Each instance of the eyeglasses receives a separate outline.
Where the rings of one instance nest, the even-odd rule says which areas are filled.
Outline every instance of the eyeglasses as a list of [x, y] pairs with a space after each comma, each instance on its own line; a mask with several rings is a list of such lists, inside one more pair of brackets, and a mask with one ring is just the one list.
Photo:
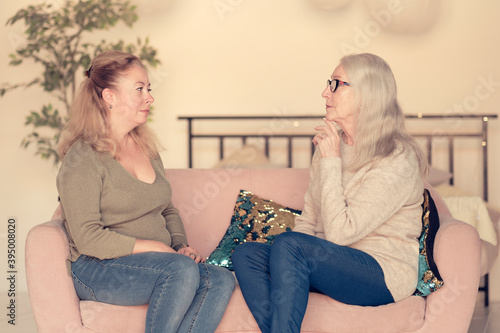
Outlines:
[[339, 86], [349, 86], [351, 85], [347, 82], [338, 80], [339, 79], [334, 79], [332, 80], [327, 80], [327, 84], [330, 88], [330, 90], [332, 93], [336, 91]]

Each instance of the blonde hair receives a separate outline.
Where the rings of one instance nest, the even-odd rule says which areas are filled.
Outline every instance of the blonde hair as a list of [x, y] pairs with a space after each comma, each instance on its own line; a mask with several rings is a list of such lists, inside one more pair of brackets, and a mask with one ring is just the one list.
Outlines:
[[365, 53], [361, 54], [344, 56], [340, 62], [348, 77], [352, 89], [354, 89], [356, 101], [359, 108], [358, 120], [355, 143], [356, 147], [356, 155], [349, 168], [353, 170], [358, 170], [363, 166], [369, 163], [375, 163], [394, 153], [402, 147], [401, 153], [412, 151], [416, 154], [421, 174], [426, 175], [428, 168], [428, 162], [419, 144], [408, 134], [405, 124], [405, 118], [397, 99], [397, 88], [394, 76], [388, 64], [381, 58], [373, 54]]
[[[86, 74], [87, 78], [82, 82], [71, 106], [70, 118], [61, 138], [57, 151], [62, 160], [73, 143], [80, 140], [90, 145], [97, 152], [110, 152], [116, 159], [119, 154], [119, 147], [112, 137], [108, 114], [109, 110], [102, 97], [102, 93], [105, 88], [116, 89], [119, 78], [133, 66], [144, 67], [139, 58], [131, 54], [115, 50], [103, 52], [96, 56]], [[150, 158], [155, 158], [158, 154], [158, 140], [149, 128], [144, 124], [133, 129], [130, 134], [133, 139], [139, 146], [143, 153]]]

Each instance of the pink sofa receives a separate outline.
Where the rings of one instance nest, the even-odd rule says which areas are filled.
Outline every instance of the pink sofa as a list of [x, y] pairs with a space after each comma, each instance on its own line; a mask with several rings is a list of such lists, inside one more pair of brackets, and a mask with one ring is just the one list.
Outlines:
[[[440, 214], [441, 226], [436, 238], [434, 257], [445, 283], [444, 287], [427, 297], [412, 296], [397, 303], [376, 307], [349, 306], [335, 301], [323, 295], [312, 293], [303, 323], [302, 332], [309, 332], [467, 332], [473, 312], [479, 283], [480, 261], [480, 240], [474, 228], [451, 217], [448, 210], [436, 193], [430, 189]], [[67, 237], [61, 226], [61, 221], [56, 210], [53, 220], [36, 226], [29, 233], [26, 243], [26, 269], [28, 286], [33, 312], [40, 333], [77, 332], [143, 332], [147, 306], [118, 306], [88, 301], [80, 301], [75, 292], [71, 279], [66, 272], [65, 260], [68, 255]], [[236, 198], [241, 188], [263, 197], [293, 208], [302, 209], [304, 194], [308, 186], [309, 171], [304, 169], [182, 169], [178, 170], [166, 170], [167, 177], [171, 183], [174, 195], [173, 199], [183, 218], [189, 242], [206, 257], [212, 252], [224, 234], [230, 222]], [[237, 287], [216, 332], [260, 332], [245, 302], [240, 291]]]

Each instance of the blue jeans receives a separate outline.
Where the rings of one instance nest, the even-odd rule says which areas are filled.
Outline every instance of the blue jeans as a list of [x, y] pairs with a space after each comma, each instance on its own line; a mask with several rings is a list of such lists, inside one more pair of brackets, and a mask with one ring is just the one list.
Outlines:
[[197, 264], [187, 256], [174, 253], [146, 252], [113, 259], [102, 260], [82, 255], [72, 265], [72, 275], [76, 291], [80, 299], [97, 301], [117, 305], [138, 305], [149, 304], [146, 319], [146, 333], [183, 332], [198, 332], [203, 333], [215, 331], [220, 321], [234, 289], [235, 282], [232, 273], [224, 268], [203, 263]]
[[394, 302], [393, 298], [385, 283], [384, 274], [380, 266], [374, 258], [362, 251], [339, 245], [322, 239], [298, 232], [285, 232], [276, 237], [272, 245], [260, 243], [245, 243], [238, 246], [232, 254], [232, 260], [236, 276], [247, 304], [258, 324], [262, 332], [299, 332], [306, 309], [310, 291], [322, 293], [338, 301], [348, 304], [367, 306], [375, 306]]

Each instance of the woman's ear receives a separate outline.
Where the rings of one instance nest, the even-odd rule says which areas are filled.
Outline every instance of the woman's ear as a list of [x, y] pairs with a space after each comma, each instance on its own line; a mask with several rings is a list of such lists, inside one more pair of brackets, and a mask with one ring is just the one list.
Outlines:
[[113, 105], [114, 99], [114, 94], [109, 88], [105, 88], [102, 92], [102, 97], [104, 101], [105, 101], [107, 105]]

